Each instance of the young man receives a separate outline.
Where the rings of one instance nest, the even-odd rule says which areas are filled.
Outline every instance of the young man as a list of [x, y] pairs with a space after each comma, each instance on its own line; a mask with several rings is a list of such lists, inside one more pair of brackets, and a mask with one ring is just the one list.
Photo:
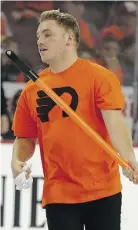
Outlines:
[[[39, 141], [44, 177], [44, 186], [42, 204], [46, 211], [48, 226], [49, 230], [82, 230], [85, 225], [85, 230], [99, 230], [103, 229], [110, 230], [120, 230], [121, 198], [121, 187], [119, 171], [117, 163], [98, 145], [85, 134], [42, 90], [30, 81], [24, 89], [18, 101], [13, 124], [14, 133], [16, 137], [13, 150], [13, 156], [11, 164], [14, 178], [20, 173], [27, 160], [33, 156], [37, 137]], [[126, 176], [135, 183], [135, 178], [138, 174], [138, 165], [134, 155], [131, 138], [123, 118], [121, 110], [124, 105], [124, 99], [119, 82], [112, 72], [96, 64], [92, 63], [88, 60], [78, 58], [77, 53], [77, 48], [79, 44], [79, 27], [77, 21], [73, 16], [53, 10], [41, 13], [40, 22], [37, 33], [38, 41], [38, 48], [42, 61], [49, 64], [49, 68], [42, 71], [39, 75], [42, 80], [50, 87], [104, 139], [108, 143], [118, 150], [119, 154], [127, 161], [133, 165], [134, 171], [128, 170], [125, 171]], [[31, 173], [28, 168], [26, 171], [27, 176]]]
[[108, 35], [99, 42], [100, 44], [97, 50], [98, 55], [99, 53], [99, 58], [96, 60], [98, 64], [102, 65], [103, 66], [113, 72], [118, 78], [121, 84], [122, 84], [123, 80], [123, 71], [120, 62], [119, 57], [120, 49], [119, 42], [113, 37], [109, 35]]

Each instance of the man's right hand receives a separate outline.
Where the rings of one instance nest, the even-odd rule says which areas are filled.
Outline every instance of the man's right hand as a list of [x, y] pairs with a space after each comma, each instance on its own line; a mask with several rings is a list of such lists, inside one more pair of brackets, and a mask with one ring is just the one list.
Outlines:
[[16, 178], [19, 174], [23, 172], [23, 168], [24, 166], [28, 166], [26, 167], [25, 172], [26, 179], [28, 179], [31, 172], [31, 170], [29, 166], [26, 165], [28, 164], [27, 163], [16, 160], [14, 160], [11, 162], [11, 166], [13, 177]]

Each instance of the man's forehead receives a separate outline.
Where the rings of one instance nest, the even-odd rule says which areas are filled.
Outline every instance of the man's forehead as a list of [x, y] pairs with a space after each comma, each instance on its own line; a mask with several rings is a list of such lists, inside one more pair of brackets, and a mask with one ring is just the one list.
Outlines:
[[40, 22], [40, 23], [37, 30], [37, 33], [44, 32], [42, 31], [46, 32], [47, 30], [47, 32], [52, 31], [52, 29], [56, 28], [54, 27], [58, 28], [58, 23], [57, 25], [56, 21], [52, 20], [46, 20], [42, 22]]
[[48, 29], [40, 29], [38, 26], [37, 33], [37, 34], [47, 32], [51, 32], [51, 30], [47, 28]]

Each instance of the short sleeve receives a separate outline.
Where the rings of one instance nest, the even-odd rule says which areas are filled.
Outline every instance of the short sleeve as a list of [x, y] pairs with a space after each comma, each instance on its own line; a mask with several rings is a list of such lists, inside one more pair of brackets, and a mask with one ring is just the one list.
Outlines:
[[120, 83], [117, 77], [110, 71], [102, 67], [101, 68], [99, 74], [95, 79], [95, 94], [96, 106], [100, 109], [106, 110], [115, 109], [123, 109], [125, 104], [125, 97], [124, 97]]
[[37, 138], [37, 124], [35, 120], [32, 117], [29, 110], [29, 107], [28, 107], [24, 91], [19, 98], [18, 101], [16, 109], [14, 116], [12, 128], [14, 132], [14, 135], [20, 137]]

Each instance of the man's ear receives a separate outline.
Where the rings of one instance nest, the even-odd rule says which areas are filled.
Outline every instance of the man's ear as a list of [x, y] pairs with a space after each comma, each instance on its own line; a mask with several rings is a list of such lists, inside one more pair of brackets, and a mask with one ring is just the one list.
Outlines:
[[65, 35], [66, 44], [67, 46], [70, 45], [74, 38], [74, 34], [71, 32]]

